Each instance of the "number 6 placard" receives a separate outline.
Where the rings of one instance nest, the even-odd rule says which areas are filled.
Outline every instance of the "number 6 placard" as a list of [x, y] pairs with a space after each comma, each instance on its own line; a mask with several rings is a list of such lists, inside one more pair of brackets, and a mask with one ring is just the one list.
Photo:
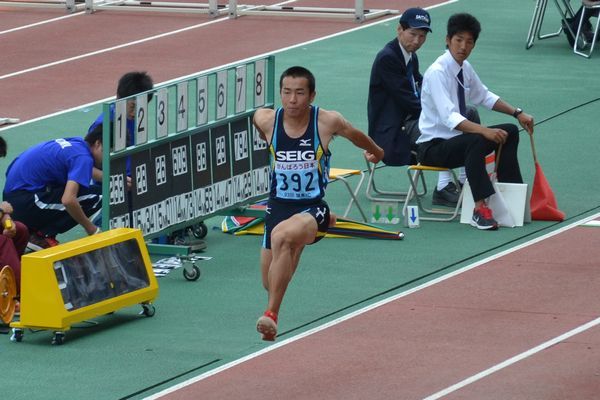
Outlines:
[[226, 117], [227, 113], [227, 72], [228, 71], [225, 70], [217, 72], [217, 86], [216, 111], [216, 115], [217, 119], [222, 119]]

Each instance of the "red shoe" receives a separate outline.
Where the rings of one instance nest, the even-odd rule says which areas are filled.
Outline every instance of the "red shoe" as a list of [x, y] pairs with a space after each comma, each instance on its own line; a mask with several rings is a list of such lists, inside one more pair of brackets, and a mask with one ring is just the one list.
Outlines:
[[27, 243], [27, 248], [32, 251], [36, 251], [52, 247], [57, 246], [59, 243], [54, 236], [46, 236], [37, 230], [36, 232], [31, 233], [28, 244]]
[[481, 205], [480, 207], [474, 209], [473, 215], [470, 224], [478, 229], [483, 230], [498, 230], [498, 225], [497, 221], [493, 217], [492, 210], [485, 205]]
[[277, 333], [277, 314], [270, 311], [265, 311], [264, 315], [259, 318], [257, 322], [257, 331], [263, 335], [261, 340], [268, 341], [275, 341]]

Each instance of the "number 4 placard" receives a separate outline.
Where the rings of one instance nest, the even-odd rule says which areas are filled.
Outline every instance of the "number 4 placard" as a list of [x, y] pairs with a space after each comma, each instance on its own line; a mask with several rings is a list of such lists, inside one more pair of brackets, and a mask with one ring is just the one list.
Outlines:
[[188, 82], [184, 81], [177, 84], [177, 132], [180, 132], [188, 128]]

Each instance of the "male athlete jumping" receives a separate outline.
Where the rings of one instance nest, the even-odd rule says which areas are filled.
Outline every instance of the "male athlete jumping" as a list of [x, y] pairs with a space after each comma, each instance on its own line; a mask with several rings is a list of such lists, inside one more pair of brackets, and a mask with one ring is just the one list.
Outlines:
[[280, 92], [282, 107], [276, 110], [263, 108], [255, 111], [254, 124], [269, 147], [271, 158], [271, 189], [265, 217], [265, 231], [261, 256], [261, 268], [263, 285], [268, 292], [268, 304], [265, 313], [257, 320], [257, 329], [263, 336], [263, 340], [272, 341], [276, 339], [278, 314], [287, 287], [298, 265], [301, 253], [305, 246], [316, 242], [325, 235], [329, 226], [335, 225], [335, 217], [331, 215], [327, 204], [323, 199], [328, 176], [330, 152], [327, 147], [334, 136], [343, 136], [357, 146], [365, 150], [365, 158], [375, 164], [383, 158], [384, 152], [372, 139], [354, 127], [339, 112], [324, 110], [312, 105], [315, 95], [315, 77], [306, 68], [295, 66], [284, 71], [280, 79]]

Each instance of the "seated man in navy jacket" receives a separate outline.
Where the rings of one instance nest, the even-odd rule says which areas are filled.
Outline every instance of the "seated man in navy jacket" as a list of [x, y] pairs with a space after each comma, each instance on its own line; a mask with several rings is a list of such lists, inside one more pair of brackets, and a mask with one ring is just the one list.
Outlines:
[[[423, 78], [419, 71], [419, 63], [416, 52], [425, 42], [430, 29], [431, 20], [428, 12], [420, 8], [411, 8], [402, 13], [397, 30], [397, 37], [388, 43], [376, 56], [371, 71], [368, 102], [368, 135], [386, 152], [383, 161], [386, 165], [399, 166], [416, 163], [416, 141], [420, 135], [418, 121], [421, 111], [420, 89]], [[437, 187], [433, 195], [433, 203], [439, 205], [455, 206], [459, 195], [449, 172], [442, 172], [439, 176]]]

